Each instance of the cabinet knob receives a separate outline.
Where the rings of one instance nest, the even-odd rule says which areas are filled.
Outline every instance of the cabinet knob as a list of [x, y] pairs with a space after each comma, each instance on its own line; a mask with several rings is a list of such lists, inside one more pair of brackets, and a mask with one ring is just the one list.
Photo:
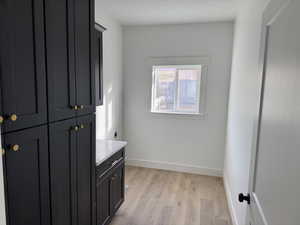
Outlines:
[[18, 118], [16, 114], [12, 114], [10, 117], [10, 120], [14, 122], [14, 120], [15, 122]]
[[113, 180], [117, 180], [116, 179], [118, 176], [117, 175], [113, 175], [111, 179]]
[[83, 129], [85, 127], [84, 124], [81, 124], [80, 127], [80, 129]]
[[1, 125], [4, 121], [4, 117], [2, 116], [0, 116], [0, 123]]
[[84, 105], [80, 105], [80, 107], [79, 105], [80, 109], [84, 109]]
[[76, 105], [71, 108], [74, 110], [78, 110], [78, 106]]
[[5, 155], [5, 149], [3, 147], [1, 150], [1, 154], [4, 155]]
[[72, 127], [71, 130], [73, 130], [77, 132], [79, 130], [79, 126], [75, 125], [77, 126]]
[[20, 146], [17, 144], [15, 144], [11, 146], [11, 150], [12, 150], [16, 152], [20, 150]]

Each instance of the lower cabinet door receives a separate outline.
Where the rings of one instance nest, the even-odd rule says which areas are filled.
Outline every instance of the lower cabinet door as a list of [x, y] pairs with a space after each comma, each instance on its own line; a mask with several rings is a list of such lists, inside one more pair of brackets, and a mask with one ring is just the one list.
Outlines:
[[96, 196], [97, 204], [97, 225], [105, 225], [109, 223], [110, 221], [111, 212], [110, 211], [110, 187], [111, 177], [109, 176], [107, 176], [102, 178], [97, 181], [97, 192]]
[[95, 186], [95, 116], [91, 114], [90, 116], [80, 117], [55, 123], [50, 125], [50, 165], [51, 187], [52, 219], [52, 225], [94, 225], [96, 220], [95, 217], [94, 201], [95, 197]]
[[76, 199], [76, 135], [78, 127], [77, 127], [76, 119], [71, 119], [51, 124], [49, 128], [50, 158], [50, 166], [51, 188], [52, 224], [55, 225], [74, 225], [77, 217]]
[[124, 187], [125, 189], [124, 180], [125, 174], [124, 163], [123, 163], [116, 167], [111, 176], [110, 189], [110, 204], [111, 211], [114, 215], [116, 211], [117, 211], [124, 201]]
[[3, 157], [7, 208], [7, 225], [22, 225], [26, 224], [35, 225], [50, 225], [50, 210], [49, 187], [48, 142], [47, 126], [40, 126], [42, 127], [33, 128], [7, 134], [3, 136], [3, 146], [5, 153]]
[[77, 133], [77, 160], [76, 164], [77, 168], [77, 187], [78, 217], [77, 215], [78, 221], [77, 225], [91, 225], [95, 224], [95, 207], [93, 207], [94, 203], [95, 195], [95, 170], [96, 166], [95, 153], [95, 147], [96, 143], [95, 136], [95, 115], [88, 115], [90, 116], [77, 117], [77, 123], [79, 127], [79, 131]]

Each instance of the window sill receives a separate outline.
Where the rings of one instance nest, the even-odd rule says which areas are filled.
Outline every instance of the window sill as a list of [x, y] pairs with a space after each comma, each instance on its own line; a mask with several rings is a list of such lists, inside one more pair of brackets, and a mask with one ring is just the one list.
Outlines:
[[171, 118], [186, 119], [184, 118], [191, 119], [204, 119], [207, 115], [207, 113], [188, 113], [170, 112], [162, 112], [150, 111], [151, 114], [156, 117], [159, 116], [166, 118]]

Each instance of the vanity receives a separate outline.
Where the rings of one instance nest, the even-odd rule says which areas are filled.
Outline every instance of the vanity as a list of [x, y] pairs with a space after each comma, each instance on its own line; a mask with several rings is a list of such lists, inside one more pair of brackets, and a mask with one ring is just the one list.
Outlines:
[[97, 225], [106, 225], [110, 223], [113, 217], [124, 201], [125, 189], [125, 147], [128, 143], [123, 141], [107, 140], [97, 140], [96, 143], [96, 205]]

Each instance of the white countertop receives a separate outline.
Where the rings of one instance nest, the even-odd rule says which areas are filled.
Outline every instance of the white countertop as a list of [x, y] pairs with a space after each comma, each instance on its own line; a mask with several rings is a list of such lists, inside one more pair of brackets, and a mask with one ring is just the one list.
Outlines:
[[119, 151], [120, 149], [124, 148], [127, 144], [127, 142], [126, 141], [108, 140], [103, 140], [97, 139], [96, 142], [96, 166], [97, 166], [103, 162], [115, 153]]

